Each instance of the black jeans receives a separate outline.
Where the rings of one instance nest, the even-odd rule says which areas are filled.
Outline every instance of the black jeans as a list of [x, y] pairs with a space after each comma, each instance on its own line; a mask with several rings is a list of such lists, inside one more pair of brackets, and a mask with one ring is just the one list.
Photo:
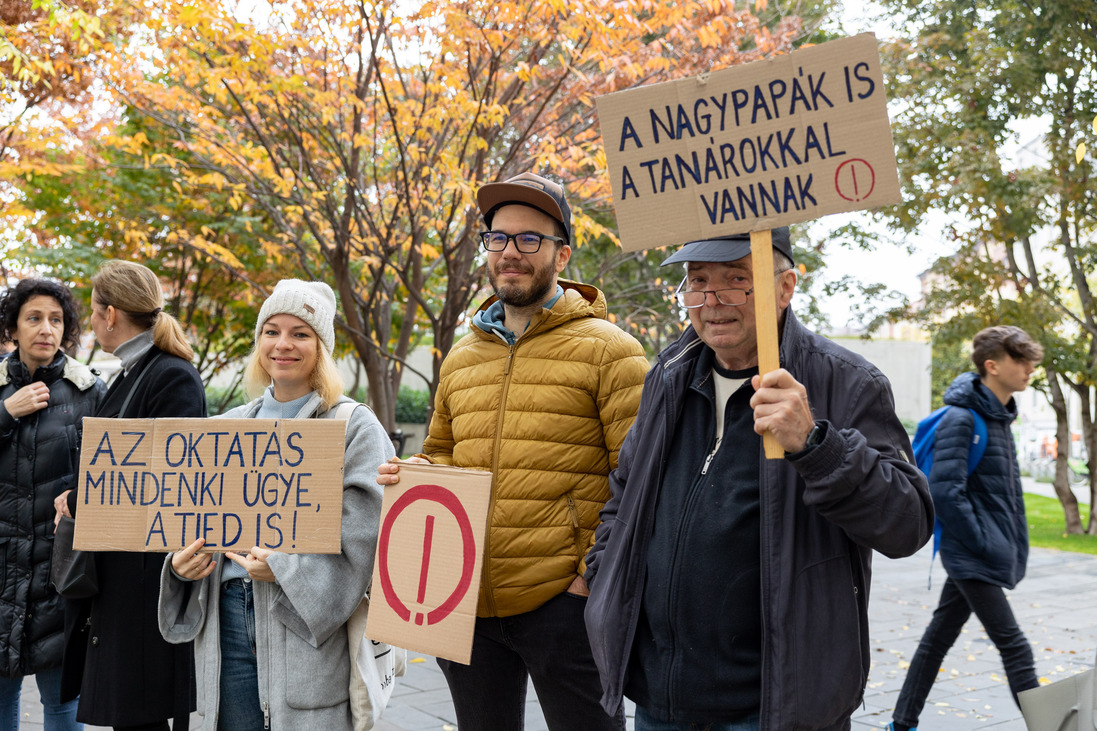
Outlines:
[[587, 637], [584, 620], [585, 598], [564, 592], [533, 611], [509, 617], [477, 618], [471, 660], [469, 666], [438, 658], [438, 663], [447, 680], [461, 731], [519, 731], [523, 729], [527, 679], [531, 678], [550, 731], [622, 731], [625, 727], [623, 707], [619, 707], [614, 717], [607, 715], [600, 705], [601, 686]]
[[894, 722], [915, 728], [943, 659], [958, 637], [964, 624], [974, 612], [1001, 655], [1014, 701], [1020, 691], [1036, 687], [1038, 683], [1031, 646], [1017, 624], [1003, 589], [998, 586], [975, 580], [955, 580], [948, 577], [943, 588], [940, 601], [913, 657], [893, 715]]

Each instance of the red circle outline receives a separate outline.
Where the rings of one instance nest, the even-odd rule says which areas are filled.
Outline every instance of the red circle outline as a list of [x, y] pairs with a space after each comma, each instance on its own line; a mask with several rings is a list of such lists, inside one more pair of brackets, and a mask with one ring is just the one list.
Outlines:
[[[865, 200], [871, 196], [874, 190], [875, 184], [875, 171], [871, 164], [862, 158], [851, 158], [840, 164], [836, 170], [834, 181], [835, 189], [839, 196], [848, 201], [855, 202], [859, 202]], [[846, 166], [856, 162], [860, 162], [864, 163], [871, 173], [871, 183], [867, 193], [859, 198], [851, 198], [844, 194], [841, 189], [838, 181], [841, 170]]]
[[439, 503], [455, 517], [461, 532], [462, 542], [462, 573], [457, 585], [447, 599], [425, 616], [428, 625], [441, 621], [455, 609], [467, 592], [473, 575], [475, 555], [475, 540], [468, 516], [458, 498], [450, 491], [440, 485], [418, 485], [408, 490], [393, 503], [382, 524], [378, 542], [378, 568], [383, 592], [387, 603], [405, 623], [410, 621], [411, 613], [409, 608], [401, 601], [392, 584], [388, 568], [387, 556], [392, 526], [402, 511], [418, 500], [427, 500]]

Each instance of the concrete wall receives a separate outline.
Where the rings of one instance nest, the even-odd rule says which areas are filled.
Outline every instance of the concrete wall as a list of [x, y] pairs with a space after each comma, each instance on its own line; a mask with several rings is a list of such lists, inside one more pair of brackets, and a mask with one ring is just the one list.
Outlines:
[[931, 349], [928, 343], [912, 341], [880, 340], [863, 340], [859, 338], [832, 338], [836, 343], [860, 355], [880, 369], [891, 383], [896, 405], [896, 411], [900, 418], [917, 422], [930, 412], [931, 396], [930, 370], [931, 366]]

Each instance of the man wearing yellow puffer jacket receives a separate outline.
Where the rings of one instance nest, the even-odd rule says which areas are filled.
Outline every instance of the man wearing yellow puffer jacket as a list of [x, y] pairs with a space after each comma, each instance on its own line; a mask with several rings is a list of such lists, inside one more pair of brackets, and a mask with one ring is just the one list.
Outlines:
[[[587, 640], [583, 616], [586, 600], [583, 558], [592, 544], [599, 513], [609, 496], [608, 473], [617, 466], [617, 453], [634, 419], [648, 365], [639, 342], [606, 320], [606, 297], [594, 287], [558, 279], [571, 255], [571, 214], [561, 185], [527, 172], [503, 182], [487, 184], [478, 191], [477, 200], [488, 230], [480, 234], [494, 295], [477, 310], [472, 331], [455, 345], [443, 364], [424, 454], [431, 462], [491, 470], [494, 477], [471, 665], [437, 660], [448, 681], [461, 731], [522, 731], [527, 678], [531, 676], [550, 731], [624, 730], [623, 709], [610, 716], [599, 706], [600, 683]], [[398, 481], [398, 463], [382, 465], [377, 481], [384, 486]]]

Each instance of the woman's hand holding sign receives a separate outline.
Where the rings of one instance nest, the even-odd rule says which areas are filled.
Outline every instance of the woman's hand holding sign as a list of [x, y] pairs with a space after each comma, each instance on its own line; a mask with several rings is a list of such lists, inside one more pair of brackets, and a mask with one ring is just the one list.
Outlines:
[[230, 552], [226, 552], [225, 556], [232, 560], [247, 571], [249, 576], [252, 580], [276, 583], [276, 578], [266, 559], [271, 555], [273, 551], [255, 546], [245, 555]]
[[[206, 542], [200, 538], [184, 549], [173, 554], [171, 560], [173, 569], [178, 576], [187, 580], [196, 581], [203, 579], [211, 573], [216, 564], [211, 554], [199, 552]], [[266, 560], [272, 551], [258, 547], [254, 547], [245, 555], [226, 551], [225, 556], [244, 568], [252, 580], [275, 583], [275, 577]]]
[[204, 554], [199, 552], [205, 542], [204, 538], [200, 538], [182, 550], [172, 554], [171, 562], [173, 571], [180, 577], [188, 580], [195, 581], [203, 579], [212, 572], [216, 562], [212, 560], [212, 554]]

